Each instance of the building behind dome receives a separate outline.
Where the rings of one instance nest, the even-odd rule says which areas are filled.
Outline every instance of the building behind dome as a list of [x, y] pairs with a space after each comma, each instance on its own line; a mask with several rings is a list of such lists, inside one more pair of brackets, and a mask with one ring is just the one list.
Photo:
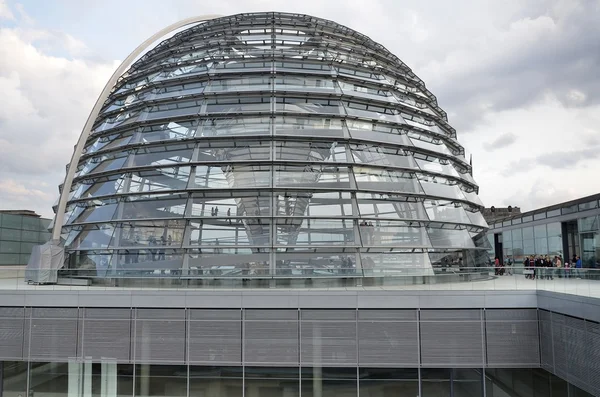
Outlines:
[[102, 108], [80, 154], [69, 194], [62, 231], [71, 268], [95, 268], [100, 275], [125, 270], [192, 270], [201, 275], [312, 276], [389, 273], [430, 274], [436, 266], [453, 263], [477, 267], [487, 255], [481, 241], [487, 227], [469, 164], [445, 113], [423, 83], [402, 61], [366, 36], [333, 22], [305, 15], [273, 13], [257, 13], [218, 18], [183, 30], [143, 55], [119, 79]]

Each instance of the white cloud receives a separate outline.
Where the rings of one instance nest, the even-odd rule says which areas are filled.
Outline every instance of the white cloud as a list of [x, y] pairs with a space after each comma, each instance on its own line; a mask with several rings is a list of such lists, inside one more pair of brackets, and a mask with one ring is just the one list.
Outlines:
[[14, 16], [5, 1], [6, 0], [0, 0], [0, 20], [3, 19], [14, 20]]
[[[86, 117], [100, 91], [116, 65], [95, 63], [71, 57], [72, 52], [79, 50], [66, 35], [48, 31], [17, 28], [1, 28], [0, 33], [0, 90], [3, 94], [0, 98], [0, 208], [23, 208], [24, 204], [46, 216], [52, 215], [51, 207], [58, 193], [57, 187], [64, 177], [65, 165], [68, 161]], [[52, 48], [62, 47], [67, 54], [63, 57], [49, 55], [34, 45], [40, 39], [53, 41]]]
[[[72, 151], [84, 122], [97, 96], [116, 64], [112, 62], [91, 62], [88, 57], [122, 58], [154, 32], [178, 19], [201, 14], [228, 14], [274, 10], [306, 13], [338, 22], [367, 35], [385, 46], [413, 69], [435, 95], [458, 131], [458, 139], [474, 157], [474, 175], [481, 188], [480, 195], [487, 206], [514, 205], [526, 210], [598, 192], [596, 170], [600, 168], [600, 127], [600, 81], [596, 78], [599, 63], [600, 5], [584, 0], [552, 0], [485, 2], [475, 0], [439, 1], [349, 0], [342, 7], [336, 2], [307, 0], [300, 3], [271, 0], [225, 0], [208, 4], [194, 0], [182, 0], [173, 4], [157, 0], [130, 2], [110, 0], [97, 4], [67, 0], [59, 5], [67, 10], [59, 21], [32, 21], [23, 8], [13, 7], [19, 27], [0, 29], [0, 111], [0, 207], [20, 207], [24, 201], [7, 184], [9, 180], [26, 189], [37, 189], [54, 197], [46, 201], [33, 194], [39, 200], [30, 207], [48, 215]], [[16, 18], [4, 1], [0, 0], [0, 18]], [[145, 24], [130, 24], [133, 13]], [[77, 33], [69, 29], [79, 26]]]

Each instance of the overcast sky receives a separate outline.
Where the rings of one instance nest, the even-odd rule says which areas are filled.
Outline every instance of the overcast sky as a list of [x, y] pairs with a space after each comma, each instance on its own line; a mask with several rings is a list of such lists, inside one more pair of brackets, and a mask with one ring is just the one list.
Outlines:
[[282, 11], [304, 13], [336, 21], [367, 35], [385, 46], [406, 63], [438, 98], [439, 105], [448, 112], [450, 124], [457, 129], [459, 140], [474, 158], [474, 176], [480, 187], [480, 196], [487, 206], [517, 206], [528, 210], [600, 192], [600, 0], [427, 0], [313, 0], [291, 1], [257, 0], [172, 0], [93, 0], [0, 0], [0, 209], [32, 209], [49, 218], [73, 149], [87, 116], [103, 86], [119, 63], [140, 43], [159, 29], [185, 17], [207, 14], [231, 14], [256, 11]]

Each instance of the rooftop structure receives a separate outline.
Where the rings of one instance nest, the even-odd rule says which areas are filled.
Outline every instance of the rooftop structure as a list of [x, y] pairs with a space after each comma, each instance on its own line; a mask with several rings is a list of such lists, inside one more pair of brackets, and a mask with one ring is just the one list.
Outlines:
[[144, 54], [111, 86], [97, 114], [92, 113], [89, 135], [84, 131], [62, 190], [63, 215], [59, 204], [55, 230], [62, 231], [71, 268], [88, 268], [105, 274], [140, 269], [216, 271], [220, 274], [287, 275], [326, 273], [340, 276], [372, 268], [429, 275], [436, 264], [460, 260], [465, 266], [485, 263], [483, 207], [464, 152], [435, 97], [409, 67], [379, 44], [353, 30], [330, 21], [304, 15], [267, 13], [217, 18], [183, 30]]

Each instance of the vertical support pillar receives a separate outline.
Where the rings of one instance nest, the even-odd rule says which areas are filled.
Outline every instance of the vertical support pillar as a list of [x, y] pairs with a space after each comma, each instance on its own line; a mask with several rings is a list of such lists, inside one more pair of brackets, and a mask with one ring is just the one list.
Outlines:
[[3, 395], [3, 378], [4, 380], [3, 371], [3, 361], [0, 361], [0, 397], [4, 396]]
[[117, 363], [101, 363], [101, 397], [117, 397]]
[[82, 396], [85, 397], [92, 397], [92, 364], [91, 362], [87, 362], [82, 365], [83, 367], [84, 372], [83, 377], [83, 383]]
[[83, 388], [83, 381], [82, 370], [83, 364], [78, 362], [68, 362], [68, 397], [81, 397], [82, 392]]
[[150, 394], [149, 389], [150, 369], [150, 365], [148, 364], [140, 364], [139, 369], [140, 367], [140, 375], [139, 373], [140, 379], [140, 388], [139, 395], [142, 396], [149, 396]]
[[323, 397], [322, 388], [322, 371], [321, 348], [321, 340], [322, 342], [321, 331], [319, 327], [315, 327], [313, 331], [314, 332], [313, 349], [313, 358], [314, 362], [313, 375], [313, 397]]

